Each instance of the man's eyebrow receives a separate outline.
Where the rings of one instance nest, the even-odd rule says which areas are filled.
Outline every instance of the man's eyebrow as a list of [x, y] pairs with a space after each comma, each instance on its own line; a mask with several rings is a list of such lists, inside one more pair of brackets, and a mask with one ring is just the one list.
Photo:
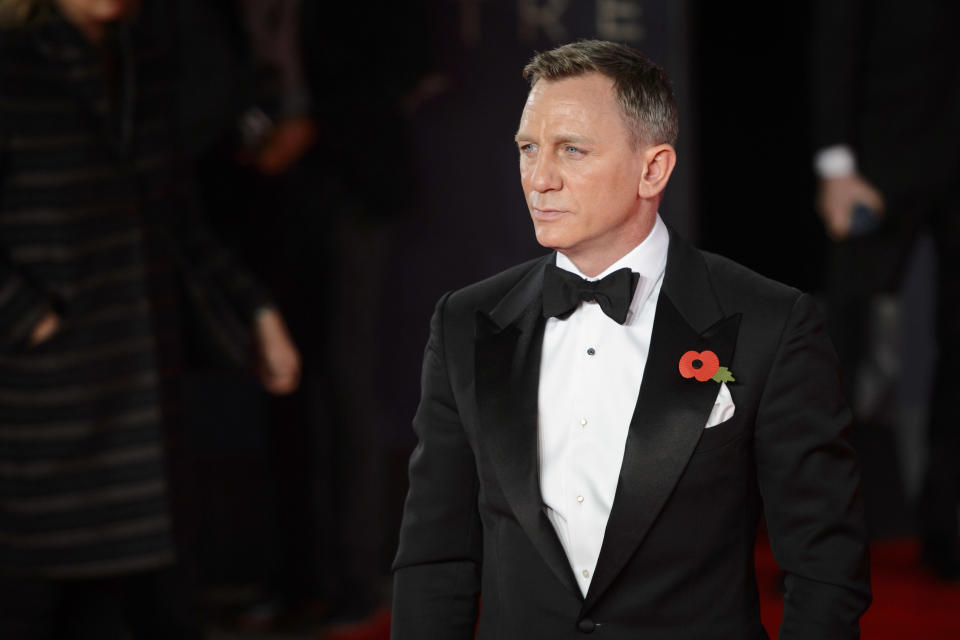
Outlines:
[[[571, 133], [562, 133], [553, 137], [552, 142], [555, 144], [573, 143], [578, 144], [588, 144], [593, 141], [588, 137]], [[514, 137], [515, 141], [526, 140], [531, 140], [533, 137], [522, 131], [518, 131]]]
[[588, 144], [593, 141], [588, 137], [576, 134], [568, 133], [563, 134], [560, 134], [554, 137], [553, 142], [557, 144], [573, 143], [578, 144]]

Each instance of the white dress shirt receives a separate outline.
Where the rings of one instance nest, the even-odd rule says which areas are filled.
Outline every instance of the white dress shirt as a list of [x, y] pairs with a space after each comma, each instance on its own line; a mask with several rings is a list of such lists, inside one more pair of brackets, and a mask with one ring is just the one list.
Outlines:
[[[538, 437], [541, 491], [546, 512], [559, 537], [584, 596], [588, 592], [616, 491], [627, 437], [649, 351], [654, 317], [667, 259], [669, 234], [658, 214], [653, 229], [643, 242], [591, 281], [625, 267], [641, 274], [624, 326], [605, 315], [597, 303], [582, 303], [567, 319], [547, 319], [542, 352], [538, 398]], [[558, 252], [557, 266], [584, 277], [570, 260]]]

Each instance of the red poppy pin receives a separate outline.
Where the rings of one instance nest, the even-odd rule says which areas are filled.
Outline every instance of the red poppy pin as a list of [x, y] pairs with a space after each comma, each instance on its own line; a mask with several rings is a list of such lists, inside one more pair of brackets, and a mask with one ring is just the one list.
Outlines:
[[701, 382], [712, 380], [719, 382], [732, 382], [736, 380], [727, 367], [720, 366], [718, 357], [713, 351], [707, 350], [700, 352], [691, 350], [686, 352], [679, 361], [679, 371], [684, 378], [694, 378]]

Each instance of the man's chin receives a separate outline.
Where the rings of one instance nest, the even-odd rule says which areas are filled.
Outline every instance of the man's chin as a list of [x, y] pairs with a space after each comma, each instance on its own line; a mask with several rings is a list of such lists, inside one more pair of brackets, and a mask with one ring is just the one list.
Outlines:
[[547, 223], [534, 221], [535, 238], [540, 245], [546, 248], [554, 250], [560, 250], [571, 245], [569, 234], [562, 226], [554, 223]]
[[538, 243], [545, 248], [561, 252], [566, 245], [560, 238], [556, 237], [556, 234], [546, 233], [541, 233], [539, 228], [535, 236]]

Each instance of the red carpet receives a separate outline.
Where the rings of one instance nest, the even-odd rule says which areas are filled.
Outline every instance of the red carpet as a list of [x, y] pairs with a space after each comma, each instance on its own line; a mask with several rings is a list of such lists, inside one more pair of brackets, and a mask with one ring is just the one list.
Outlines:
[[321, 640], [389, 640], [390, 630], [390, 617], [389, 610], [385, 608], [376, 613], [364, 623], [336, 629], [328, 629], [319, 636]]
[[[960, 640], [960, 585], [946, 585], [936, 581], [917, 566], [919, 544], [912, 540], [894, 540], [873, 543], [871, 547], [872, 582], [875, 601], [862, 620], [862, 637], [866, 640], [900, 640], [917, 638], [925, 640]], [[761, 536], [757, 546], [756, 560], [757, 574], [761, 597], [763, 623], [774, 640], [782, 613], [782, 601], [777, 591], [778, 569], [771, 554], [765, 537]], [[366, 624], [334, 631], [323, 636], [324, 640], [387, 640], [389, 636], [389, 614], [383, 610]]]

